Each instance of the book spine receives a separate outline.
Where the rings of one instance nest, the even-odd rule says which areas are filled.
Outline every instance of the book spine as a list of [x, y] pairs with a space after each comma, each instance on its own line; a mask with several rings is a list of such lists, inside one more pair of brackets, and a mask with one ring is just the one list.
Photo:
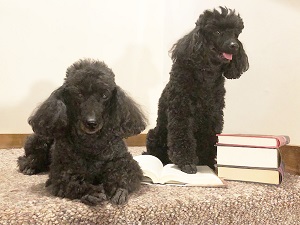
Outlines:
[[289, 136], [278, 136], [276, 137], [277, 143], [277, 147], [280, 147], [286, 145], [290, 143], [290, 139]]

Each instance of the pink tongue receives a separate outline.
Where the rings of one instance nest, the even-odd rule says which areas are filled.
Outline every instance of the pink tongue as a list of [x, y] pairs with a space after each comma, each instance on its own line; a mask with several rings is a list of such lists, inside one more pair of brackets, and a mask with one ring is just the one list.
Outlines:
[[223, 52], [223, 57], [227, 59], [228, 60], [232, 60], [232, 54], [224, 53]]

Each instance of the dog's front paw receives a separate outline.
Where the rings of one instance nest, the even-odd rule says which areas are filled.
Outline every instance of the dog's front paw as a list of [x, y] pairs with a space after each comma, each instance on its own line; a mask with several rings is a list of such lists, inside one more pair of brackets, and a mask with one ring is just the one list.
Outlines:
[[179, 167], [181, 170], [182, 171], [189, 174], [195, 174], [197, 172], [197, 168], [196, 165], [192, 164], [186, 164], [188, 165], [179, 166]]
[[83, 196], [81, 199], [82, 202], [88, 205], [92, 205], [92, 206], [100, 204], [104, 201], [107, 200], [106, 194], [104, 193], [94, 193], [92, 194], [88, 194]]
[[31, 168], [23, 168], [25, 169], [21, 170], [22, 173], [26, 175], [32, 175], [37, 174], [36, 170]]
[[25, 157], [26, 156], [21, 156], [23, 157], [19, 157], [18, 160], [19, 171], [24, 174], [26, 175], [30, 175], [37, 174], [38, 172], [35, 168], [34, 169], [32, 164], [33, 160], [33, 159]]
[[126, 203], [128, 199], [128, 190], [122, 188], [118, 188], [115, 193], [111, 198], [112, 199], [110, 199], [113, 204], [117, 204], [120, 205]]

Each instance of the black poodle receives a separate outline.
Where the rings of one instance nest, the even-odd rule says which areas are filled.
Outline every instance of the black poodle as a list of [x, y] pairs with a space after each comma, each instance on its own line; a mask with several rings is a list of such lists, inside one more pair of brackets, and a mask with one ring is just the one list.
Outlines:
[[116, 204], [126, 203], [129, 193], [138, 189], [142, 178], [142, 172], [138, 164], [128, 151], [123, 138], [138, 134], [145, 129], [146, 124], [144, 116], [134, 101], [127, 96], [120, 87], [115, 84], [113, 72], [103, 62], [87, 59], [78, 61], [67, 69], [65, 81], [63, 85], [53, 92], [47, 100], [43, 102], [29, 119], [29, 123], [32, 127], [34, 132], [28, 139], [24, 147], [26, 154], [18, 159], [19, 170], [25, 174], [34, 174], [49, 170], [49, 178], [46, 184], [55, 196], [64, 197], [72, 199], [81, 199], [84, 203], [92, 205], [98, 204], [107, 199]]
[[220, 11], [215, 9], [212, 11], [206, 10], [199, 18], [194, 29], [178, 41], [171, 50], [173, 63], [170, 75], [170, 80], [163, 91], [159, 100], [157, 124], [155, 128], [150, 130], [147, 137], [147, 152], [143, 154], [150, 154], [158, 157], [165, 163], [173, 162], [179, 166], [182, 171], [189, 173], [196, 173], [196, 165], [207, 165], [212, 168], [214, 168], [216, 154], [216, 149], [215, 145], [217, 141], [216, 133], [221, 133], [223, 126], [223, 109], [225, 105], [224, 99], [225, 91], [224, 84], [225, 78], [232, 79], [239, 78], [243, 72], [247, 71], [249, 67], [247, 56], [238, 37], [244, 27], [243, 22], [240, 16], [236, 14], [234, 10], [220, 7]]

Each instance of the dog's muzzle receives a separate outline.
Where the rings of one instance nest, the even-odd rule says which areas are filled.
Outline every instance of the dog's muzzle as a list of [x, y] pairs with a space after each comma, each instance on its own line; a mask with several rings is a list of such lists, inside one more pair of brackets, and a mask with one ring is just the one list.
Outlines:
[[80, 127], [85, 133], [89, 134], [93, 134], [97, 132], [102, 129], [103, 123], [99, 123], [95, 118], [89, 118], [84, 121], [81, 121], [80, 123]]
[[239, 48], [239, 44], [235, 41], [231, 41], [225, 44], [227, 45], [225, 46], [226, 52], [222, 52], [221, 56], [225, 59], [229, 61], [231, 61], [233, 57], [233, 54], [237, 53], [237, 52]]

